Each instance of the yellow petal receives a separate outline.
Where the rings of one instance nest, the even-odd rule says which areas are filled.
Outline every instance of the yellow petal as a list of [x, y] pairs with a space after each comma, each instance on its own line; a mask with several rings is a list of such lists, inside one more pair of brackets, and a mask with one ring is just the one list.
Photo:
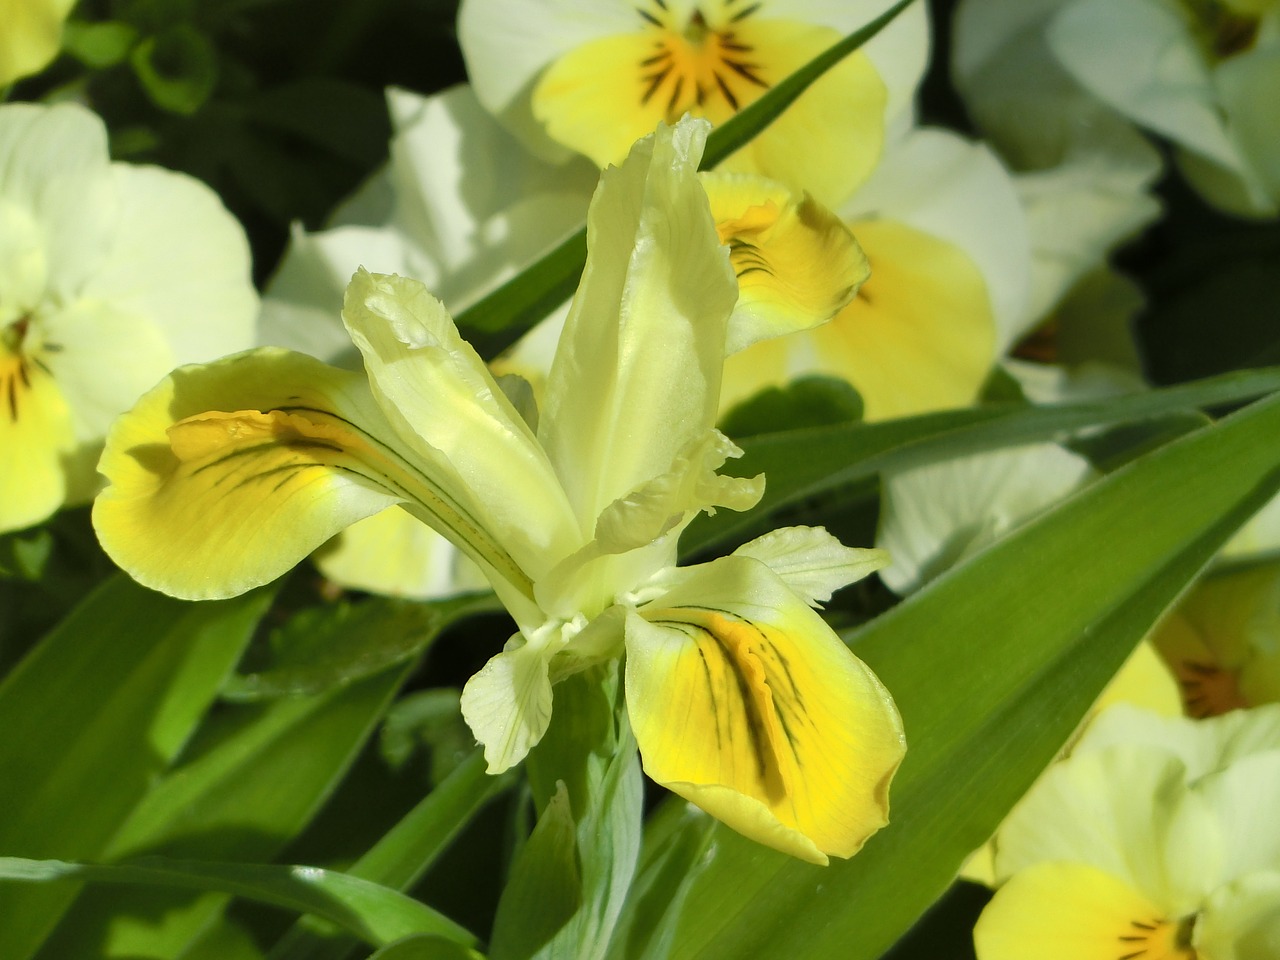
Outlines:
[[995, 323], [984, 279], [970, 258], [957, 247], [899, 222], [867, 221], [851, 225], [871, 265], [871, 278], [860, 287], [857, 297], [828, 324], [787, 338], [757, 344], [726, 362], [722, 407], [727, 408], [767, 386], [780, 385], [803, 373], [821, 373], [844, 378], [857, 388], [864, 399], [866, 419], [883, 419], [967, 405], [974, 401], [994, 361]]
[[816, 614], [761, 562], [744, 557], [728, 557], [702, 567], [658, 600], [627, 616], [626, 694], [628, 710], [648, 775], [754, 840], [814, 863], [827, 863], [827, 855], [850, 857], [887, 821], [889, 783], [905, 751], [900, 719], [887, 690]]
[[0, 342], [0, 532], [20, 529], [44, 520], [62, 505], [65, 493], [64, 457], [74, 448], [72, 420], [68, 407], [52, 376], [38, 363], [10, 352], [4, 344]]
[[1086, 865], [1056, 861], [1039, 864], [1018, 873], [995, 894], [975, 925], [974, 940], [979, 960], [1192, 960], [1196, 957], [1189, 944], [1191, 924], [1171, 916], [1136, 889], [1105, 872]]
[[4, 23], [4, 29], [0, 31], [0, 87], [6, 86], [15, 80], [43, 69], [58, 53], [64, 21], [74, 4], [74, 0], [0, 0], [0, 23]]
[[[533, 90], [532, 110], [552, 138], [603, 165], [620, 162], [634, 141], [652, 131], [661, 120], [671, 124], [687, 112], [719, 124], [841, 38], [838, 32], [827, 27], [753, 17], [754, 8], [744, 9], [735, 21], [724, 11], [696, 12], [691, 18], [643, 13], [637, 32], [606, 37], [579, 46], [554, 62]], [[726, 169], [763, 173], [798, 189], [807, 189], [828, 205], [841, 201], [871, 173], [883, 145], [886, 92], [882, 79], [864, 55], [856, 52], [823, 76], [765, 131], [726, 162]]]
[[[110, 483], [94, 505], [94, 523], [104, 548], [120, 566], [145, 585], [183, 598], [198, 599], [232, 596], [274, 579], [346, 526], [397, 503], [405, 503], [500, 565], [504, 554], [422, 474], [395, 453], [393, 432], [381, 415], [362, 375], [332, 368], [303, 355], [266, 348], [207, 365], [180, 368], [159, 384], [113, 426], [99, 468]], [[504, 571], [517, 583], [520, 571]]]
[[870, 272], [867, 261], [851, 232], [838, 217], [809, 197], [794, 194], [782, 184], [757, 176], [741, 174], [705, 173], [701, 175], [721, 241], [730, 247], [730, 260], [738, 280], [739, 298], [731, 317], [726, 355], [738, 351], [759, 340], [810, 328], [826, 322], [849, 303]]

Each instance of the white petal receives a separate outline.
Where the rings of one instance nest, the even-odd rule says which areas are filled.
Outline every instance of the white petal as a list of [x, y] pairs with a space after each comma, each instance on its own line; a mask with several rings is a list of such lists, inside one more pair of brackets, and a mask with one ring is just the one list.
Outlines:
[[912, 592], [966, 557], [975, 554], [1069, 494], [1091, 477], [1092, 469], [1083, 458], [1051, 443], [984, 453], [908, 470], [886, 477], [877, 545], [889, 552], [891, 563], [880, 574], [886, 584], [901, 595]]
[[868, 575], [885, 566], [890, 559], [883, 550], [849, 548], [821, 527], [787, 527], [772, 531], [737, 548], [732, 555], [752, 557], [764, 563], [798, 596], [812, 607], [829, 600], [836, 590]]
[[1030, 239], [1024, 214], [1009, 174], [989, 148], [939, 129], [919, 129], [889, 146], [875, 174], [840, 212], [849, 220], [883, 219], [901, 222], [952, 244], [964, 251], [983, 274], [997, 325], [997, 349], [1001, 354], [1026, 325], [1031, 263]]

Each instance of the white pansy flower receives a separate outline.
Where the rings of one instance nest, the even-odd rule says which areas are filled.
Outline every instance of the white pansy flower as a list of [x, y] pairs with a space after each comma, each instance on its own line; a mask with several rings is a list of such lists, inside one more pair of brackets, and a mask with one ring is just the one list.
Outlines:
[[86, 502], [98, 489], [94, 465], [110, 422], [175, 365], [219, 356], [251, 345], [257, 298], [250, 278], [248, 246], [242, 230], [211, 190], [190, 177], [161, 169], [110, 162], [102, 121], [80, 106], [0, 105], [0, 531], [19, 529], [44, 520], [63, 505]]

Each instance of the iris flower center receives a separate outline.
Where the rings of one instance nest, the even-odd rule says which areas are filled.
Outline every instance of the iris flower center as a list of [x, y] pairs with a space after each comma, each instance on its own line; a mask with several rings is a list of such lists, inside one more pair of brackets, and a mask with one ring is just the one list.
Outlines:
[[1199, 33], [1213, 60], [1220, 61], [1245, 52], [1252, 48], [1257, 38], [1259, 23], [1258, 17], [1238, 12], [1218, 0], [1185, 0], [1198, 28]]
[[1223, 668], [1220, 664], [1183, 660], [1174, 666], [1186, 712], [1190, 716], [1201, 719], [1224, 714], [1232, 710], [1249, 706], [1239, 688], [1238, 671]]

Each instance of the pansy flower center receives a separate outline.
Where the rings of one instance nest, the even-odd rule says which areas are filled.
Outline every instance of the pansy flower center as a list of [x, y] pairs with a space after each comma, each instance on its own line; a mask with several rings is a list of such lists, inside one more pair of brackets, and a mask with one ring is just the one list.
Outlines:
[[1259, 17], [1236, 9], [1220, 0], [1184, 0], [1192, 16], [1198, 36], [1213, 61], [1221, 61], [1250, 50], [1256, 41], [1259, 27]]
[[1183, 659], [1174, 666], [1187, 716], [1201, 719], [1221, 715], [1236, 709], [1245, 708], [1248, 704], [1240, 689], [1238, 671], [1223, 668], [1218, 664]]
[[1128, 929], [1118, 937], [1120, 945], [1116, 960], [1196, 960], [1196, 953], [1190, 944], [1195, 920], [1193, 915], [1177, 921], [1161, 918], [1132, 920]]
[[736, 28], [759, 10], [761, 4], [730, 0], [709, 6], [706, 13], [696, 7], [683, 22], [667, 8], [666, 0], [652, 0], [650, 5], [636, 10], [647, 25], [646, 33], [651, 42], [638, 64], [639, 104], [663, 103], [667, 122], [674, 122], [687, 111], [720, 121], [760, 96], [770, 86], [764, 78], [753, 46], [741, 37]]

